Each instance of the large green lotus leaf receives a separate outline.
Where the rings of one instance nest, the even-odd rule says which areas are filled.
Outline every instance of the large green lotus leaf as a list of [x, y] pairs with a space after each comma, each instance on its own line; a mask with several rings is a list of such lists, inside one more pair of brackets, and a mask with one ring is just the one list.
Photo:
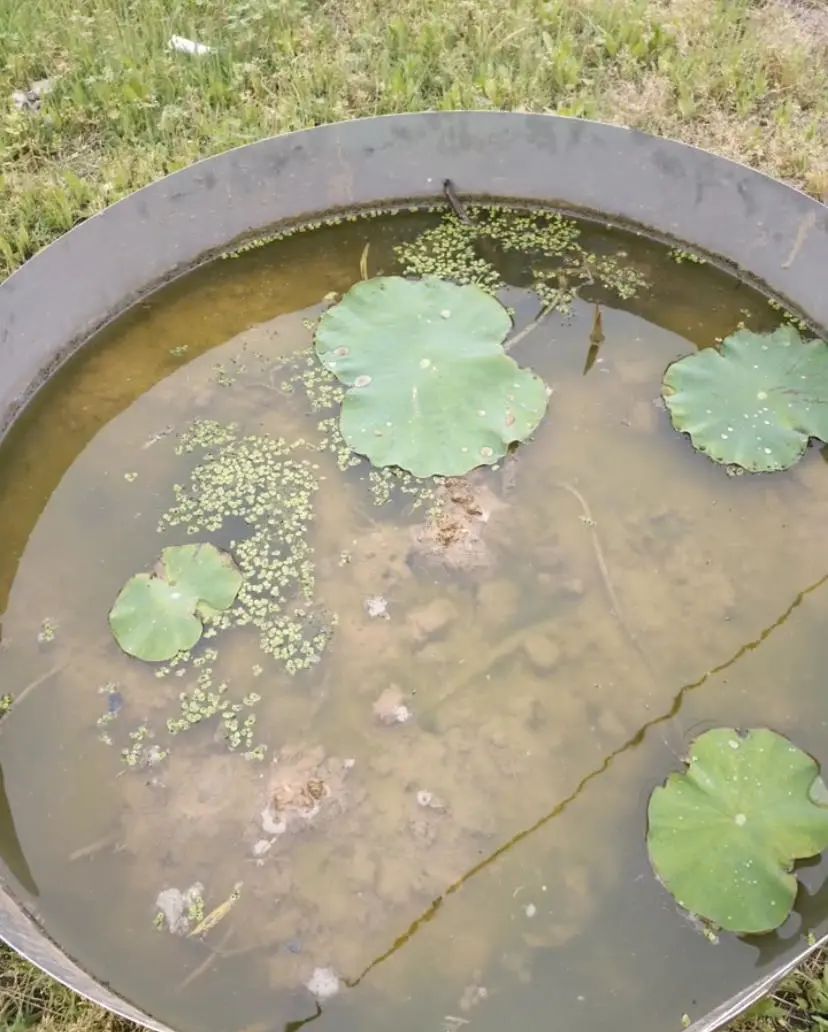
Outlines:
[[146, 661], [164, 661], [194, 646], [201, 637], [203, 625], [198, 612], [205, 607], [218, 611], [226, 609], [232, 604], [242, 584], [242, 576], [229, 556], [209, 544], [198, 544], [164, 548], [158, 574], [138, 574], [129, 580], [120, 593], [109, 615], [110, 626], [118, 644], [128, 654]]
[[513, 323], [501, 303], [475, 286], [461, 286], [430, 276], [416, 282], [399, 277], [380, 277], [359, 283], [321, 317], [315, 339], [317, 354], [324, 366], [350, 387], [343, 401], [340, 424], [347, 445], [379, 466], [398, 466], [418, 476], [460, 475], [477, 466], [497, 462], [512, 443], [523, 440], [538, 426], [547, 406], [547, 392], [544, 383], [530, 371], [521, 368], [503, 352], [502, 343]]
[[798, 885], [791, 871], [795, 860], [816, 855], [828, 846], [828, 806], [824, 805], [826, 790], [815, 761], [782, 736], [762, 728], [743, 735], [724, 727], [703, 734], [694, 742], [686, 773], [670, 775], [665, 785], [654, 789], [649, 804], [648, 850], [654, 871], [681, 906], [727, 930], [742, 933], [762, 933], [778, 927], [791, 912]]
[[740, 330], [725, 339], [720, 349], [706, 348], [671, 364], [665, 373], [662, 392], [675, 429], [689, 434], [695, 448], [719, 463], [735, 465], [754, 472], [783, 470], [794, 464], [804, 452], [810, 436], [828, 442], [828, 343], [816, 340], [803, 342], [795, 327], [784, 326], [769, 335]]

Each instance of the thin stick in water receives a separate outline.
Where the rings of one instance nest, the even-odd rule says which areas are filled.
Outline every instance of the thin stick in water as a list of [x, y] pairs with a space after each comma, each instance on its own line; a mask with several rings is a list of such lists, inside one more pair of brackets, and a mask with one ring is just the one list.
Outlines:
[[554, 309], [551, 305], [541, 309], [539, 313], [531, 321], [512, 337], [506, 340], [503, 345], [504, 351], [508, 351], [523, 340], [527, 336], [533, 332], [538, 326], [544, 322], [549, 315]]
[[443, 189], [445, 197], [457, 218], [465, 225], [473, 225], [473, 221], [469, 215], [464, 205], [456, 193], [453, 182], [449, 179], [443, 180]]
[[68, 861], [73, 862], [93, 856], [110, 846], [116, 845], [117, 841], [117, 833], [111, 832], [89, 844], [76, 850], [69, 855]]
[[20, 705], [26, 696], [63, 670], [68, 664], [70, 660], [67, 660], [55, 665], [49, 670], [25, 686], [23, 690], [13, 699], [13, 707]]
[[217, 945], [200, 964], [187, 975], [179, 985], [177, 990], [182, 991], [207, 972], [215, 961], [221, 956], [220, 952], [229, 940], [235, 929], [231, 927], [225, 930], [225, 933]]

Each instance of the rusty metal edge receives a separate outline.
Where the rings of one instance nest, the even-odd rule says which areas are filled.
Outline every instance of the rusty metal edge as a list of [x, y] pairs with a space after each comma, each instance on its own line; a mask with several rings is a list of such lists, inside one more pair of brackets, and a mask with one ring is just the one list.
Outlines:
[[[455, 112], [384, 116], [318, 127], [250, 144], [200, 162], [140, 190], [78, 226], [30, 260], [0, 286], [0, 437], [39, 386], [94, 332], [154, 289], [239, 243], [282, 224], [316, 218], [335, 211], [427, 203], [439, 195], [442, 179], [451, 178], [466, 196], [539, 204], [600, 217], [706, 253], [765, 289], [821, 328], [828, 326], [828, 209], [800, 192], [747, 167], [687, 145], [621, 127], [556, 116], [493, 112]], [[4, 887], [0, 894], [0, 937], [38, 967], [92, 1001], [157, 1032], [172, 1031], [101, 985], [66, 955]], [[819, 940], [781, 968], [741, 992], [689, 1028], [693, 1032], [714, 1032], [743, 1012], [826, 940]]]

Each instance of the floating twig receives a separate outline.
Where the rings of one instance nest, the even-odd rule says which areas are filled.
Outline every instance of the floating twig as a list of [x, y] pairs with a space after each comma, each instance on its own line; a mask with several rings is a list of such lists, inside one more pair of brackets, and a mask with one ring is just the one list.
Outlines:
[[24, 687], [24, 689], [14, 698], [13, 707], [19, 706], [27, 695], [63, 670], [68, 664], [70, 660], [66, 660], [57, 664]]
[[235, 930], [231, 927], [226, 930], [224, 935], [218, 944], [215, 949], [211, 950], [208, 955], [190, 974], [186, 976], [178, 986], [178, 990], [182, 991], [207, 972], [216, 960], [222, 957], [221, 951], [228, 941]]
[[508, 351], [536, 329], [554, 310], [554, 306], [546, 306], [535, 316], [533, 320], [512, 337], [506, 340], [503, 345], [504, 351]]
[[624, 633], [648, 669], [650, 669], [650, 663], [637, 638], [630, 628], [622, 609], [612, 581], [596, 527], [596, 523], [592, 516], [588, 503], [582, 493], [570, 483], [565, 481], [552, 482], [554, 486], [567, 492], [577, 500], [582, 510], [582, 521], [589, 528], [593, 550], [597, 564], [612, 611]]
[[364, 281], [369, 278], [368, 271], [368, 257], [370, 246], [370, 242], [367, 242], [362, 251], [360, 259], [360, 269], [361, 279]]
[[205, 935], [217, 925], [228, 914], [240, 897], [243, 882], [237, 882], [228, 898], [213, 910], [189, 932], [187, 937], [191, 938]]
[[74, 851], [68, 857], [68, 862], [73, 862], [93, 856], [107, 847], [116, 845], [117, 841], [117, 833], [111, 832], [89, 844]]

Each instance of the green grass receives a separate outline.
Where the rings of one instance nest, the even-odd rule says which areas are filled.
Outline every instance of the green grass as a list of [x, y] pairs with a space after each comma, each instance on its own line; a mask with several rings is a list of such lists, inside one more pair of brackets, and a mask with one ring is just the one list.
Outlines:
[[[115, 0], [0, 0], [0, 261], [0, 274], [6, 273], [79, 220], [133, 190], [200, 157], [273, 134], [355, 116], [427, 109], [494, 108], [557, 112], [630, 124], [699, 144], [742, 159], [820, 195], [828, 193], [828, 11], [805, 0], [394, 0]], [[5, 98], [41, 77], [58, 77], [38, 114], [17, 111]], [[216, 54], [200, 59], [168, 51], [166, 41], [173, 32], [214, 45]]]
[[[425, 109], [492, 108], [563, 113], [632, 125], [710, 148], [773, 174], [828, 199], [828, 7], [825, 0], [112, 0], [0, 0], [0, 277], [90, 214], [154, 179], [210, 154], [274, 134], [349, 117]], [[0, 1032], [124, 1032], [129, 1026], [89, 1006], [6, 951], [0, 953]], [[817, 957], [752, 1019], [738, 1026], [739, 1032], [813, 1032], [828, 1029], [825, 968]], [[56, 78], [54, 89], [35, 113], [15, 110], [9, 94], [43, 77]], [[200, 59], [168, 51], [165, 40], [174, 32], [215, 46], [216, 54]]]
[[825, 1032], [828, 1028], [828, 965], [825, 954], [817, 954], [804, 965], [802, 969], [783, 982], [773, 995], [755, 1007], [749, 1016], [732, 1026], [730, 1032], [801, 1032]]
[[115, 1032], [137, 1032], [136, 1026], [117, 1018], [84, 1000], [27, 963], [9, 949], [0, 946], [0, 1032]]

